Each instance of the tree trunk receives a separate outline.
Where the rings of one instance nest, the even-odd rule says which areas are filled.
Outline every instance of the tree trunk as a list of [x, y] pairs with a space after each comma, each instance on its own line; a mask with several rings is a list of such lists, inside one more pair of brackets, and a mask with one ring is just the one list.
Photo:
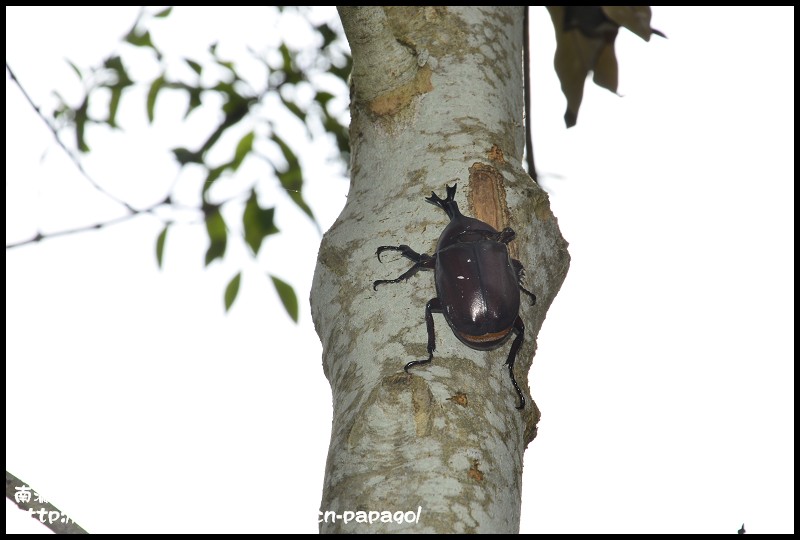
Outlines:
[[441, 315], [435, 314], [436, 348], [431, 364], [402, 371], [406, 362], [426, 358], [425, 302], [436, 296], [432, 272], [422, 271], [404, 282], [372, 288], [373, 280], [395, 278], [409, 268], [412, 262], [387, 252], [381, 265], [375, 255], [377, 246], [407, 244], [416, 252], [433, 254], [439, 234], [449, 221], [445, 213], [423, 200], [433, 191], [444, 198], [446, 184], [458, 181], [456, 198], [463, 213], [500, 228], [512, 227], [518, 235], [510, 244], [511, 254], [526, 267], [525, 287], [537, 294], [536, 306], [523, 294], [520, 313], [527, 329], [514, 373], [527, 397], [527, 379], [542, 322], [566, 275], [570, 259], [546, 194], [521, 168], [524, 146], [522, 61], [523, 7], [340, 7], [339, 12], [352, 50], [351, 107], [351, 183], [347, 205], [322, 241], [311, 294], [312, 314], [323, 348], [323, 368], [332, 388], [334, 414], [320, 514], [320, 532], [519, 532], [523, 449], [535, 436], [539, 412], [530, 396], [524, 411], [515, 410], [517, 398], [504, 365], [511, 342], [491, 351], [476, 351], [459, 342]]

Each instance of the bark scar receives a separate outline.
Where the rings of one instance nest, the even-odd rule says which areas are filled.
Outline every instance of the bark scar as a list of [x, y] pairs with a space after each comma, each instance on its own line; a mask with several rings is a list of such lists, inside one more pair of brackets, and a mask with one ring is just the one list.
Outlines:
[[494, 167], [476, 161], [469, 169], [469, 182], [470, 190], [468, 194], [468, 198], [474, 217], [490, 225], [499, 231], [508, 226], [510, 222], [510, 217], [506, 202], [504, 184], [502, 174]]
[[[475, 218], [485, 222], [499, 231], [510, 226], [511, 220], [510, 213], [507, 206], [503, 175], [493, 166], [484, 164], [476, 161], [469, 169], [469, 186], [468, 201]], [[509, 251], [513, 259], [519, 259], [519, 251], [515, 242], [510, 242]]]

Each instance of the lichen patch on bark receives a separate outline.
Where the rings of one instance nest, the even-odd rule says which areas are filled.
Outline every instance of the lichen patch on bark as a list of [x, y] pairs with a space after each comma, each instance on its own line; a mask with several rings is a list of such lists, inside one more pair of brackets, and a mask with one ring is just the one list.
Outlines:
[[446, 399], [463, 407], [468, 407], [468, 397], [466, 393], [460, 392]]
[[493, 144], [487, 155], [488, 159], [492, 161], [496, 162], [502, 165], [506, 163], [502, 149], [495, 144]]
[[484, 472], [479, 470], [480, 461], [476, 459], [477, 460], [473, 460], [472, 464], [468, 472], [468, 477], [479, 482], [482, 482], [484, 478]]
[[394, 115], [410, 104], [413, 98], [433, 90], [433, 86], [431, 80], [432, 70], [427, 66], [423, 66], [417, 72], [416, 76], [409, 82], [379, 96], [373, 99], [369, 103], [369, 110], [377, 116]]

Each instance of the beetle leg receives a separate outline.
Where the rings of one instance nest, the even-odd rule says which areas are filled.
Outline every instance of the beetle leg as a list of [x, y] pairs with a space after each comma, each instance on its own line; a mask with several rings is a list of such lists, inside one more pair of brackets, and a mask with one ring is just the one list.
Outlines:
[[381, 262], [381, 254], [386, 251], [396, 251], [401, 252], [401, 255], [415, 262], [419, 262], [428, 255], [422, 255], [418, 253], [413, 250], [407, 245], [401, 245], [399, 246], [381, 246], [377, 248], [376, 253], [379, 261]]
[[498, 233], [497, 241], [507, 244], [515, 238], [516, 234], [514, 230], [508, 227], [507, 227]]
[[443, 311], [439, 298], [433, 298], [426, 304], [425, 315], [428, 337], [428, 343], [427, 348], [429, 355], [428, 359], [412, 361], [406, 364], [404, 368], [404, 371], [408, 372], [408, 369], [414, 366], [427, 364], [431, 362], [433, 353], [435, 349], [435, 334], [432, 313], [442, 313]]
[[518, 279], [519, 285], [520, 290], [528, 295], [532, 299], [532, 303], [535, 304], [536, 302], [536, 295], [526, 289], [522, 285], [522, 279], [524, 276], [524, 268], [521, 262], [512, 258], [512, 264], [516, 271]]
[[376, 255], [381, 262], [380, 255], [385, 251], [398, 251], [403, 256], [411, 260], [415, 263], [411, 268], [395, 279], [389, 280], [377, 280], [373, 282], [373, 289], [376, 290], [379, 284], [390, 283], [397, 283], [406, 280], [415, 274], [421, 269], [435, 269], [435, 256], [431, 256], [426, 254], [420, 254], [414, 251], [408, 245], [401, 245], [399, 246], [381, 246], [377, 248]]
[[525, 327], [521, 317], [518, 316], [514, 324], [514, 329], [517, 334], [517, 336], [513, 342], [511, 348], [506, 364], [508, 367], [511, 381], [519, 397], [520, 405], [516, 407], [519, 410], [524, 409], [526, 400], [520, 388], [515, 379], [513, 370], [517, 354], [524, 340], [524, 333]]
[[521, 291], [525, 293], [531, 298], [533, 304], [537, 303], [536, 302], [536, 298], [535, 294], [531, 292], [526, 289], [520, 284], [519, 287]]

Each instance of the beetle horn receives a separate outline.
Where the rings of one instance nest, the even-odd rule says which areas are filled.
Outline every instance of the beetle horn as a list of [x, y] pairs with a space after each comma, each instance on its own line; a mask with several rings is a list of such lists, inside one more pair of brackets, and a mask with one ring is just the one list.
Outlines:
[[441, 199], [435, 192], [432, 192], [431, 197], [427, 197], [426, 201], [436, 205], [443, 209], [452, 220], [456, 216], [461, 215], [457, 204], [454, 199], [457, 186], [457, 182], [451, 186], [446, 186], [447, 196], [445, 199]]

